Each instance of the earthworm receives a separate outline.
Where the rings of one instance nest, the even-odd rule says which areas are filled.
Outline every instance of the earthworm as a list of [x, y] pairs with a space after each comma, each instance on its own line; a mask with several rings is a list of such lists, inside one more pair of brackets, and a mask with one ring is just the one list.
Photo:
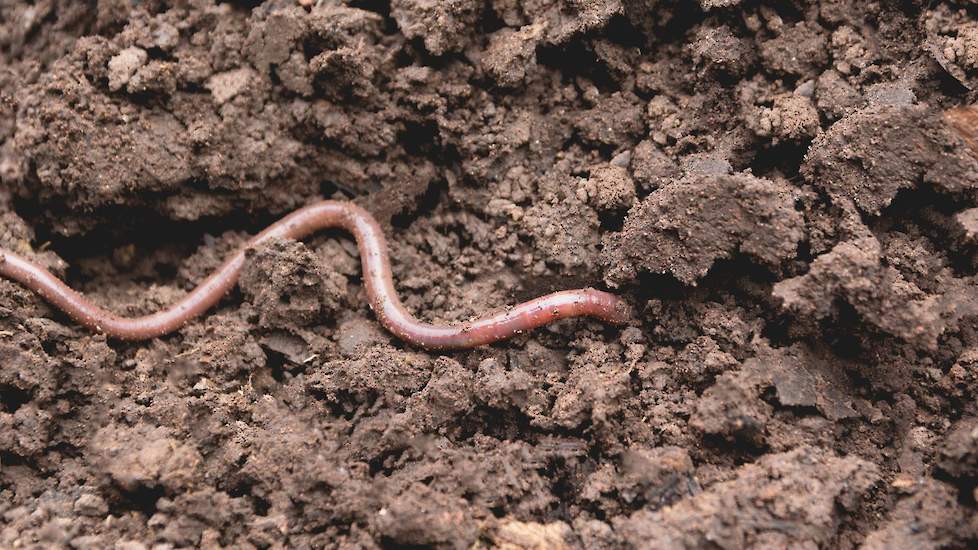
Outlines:
[[271, 225], [245, 243], [220, 267], [181, 299], [156, 313], [138, 317], [121, 317], [94, 304], [42, 267], [12, 252], [0, 248], [0, 275], [16, 281], [33, 291], [85, 327], [119, 340], [144, 340], [162, 336], [178, 329], [213, 306], [237, 284], [248, 250], [276, 238], [300, 239], [320, 229], [336, 227], [350, 232], [357, 242], [362, 263], [363, 277], [370, 306], [381, 324], [400, 339], [425, 349], [466, 349], [497, 342], [556, 320], [570, 317], [589, 316], [617, 325], [626, 324], [632, 317], [630, 306], [618, 296], [591, 288], [555, 292], [517, 305], [495, 314], [487, 314], [472, 321], [454, 325], [437, 325], [418, 321], [405, 309], [394, 289], [386, 242], [379, 224], [366, 210], [350, 202], [326, 200], [299, 209]]

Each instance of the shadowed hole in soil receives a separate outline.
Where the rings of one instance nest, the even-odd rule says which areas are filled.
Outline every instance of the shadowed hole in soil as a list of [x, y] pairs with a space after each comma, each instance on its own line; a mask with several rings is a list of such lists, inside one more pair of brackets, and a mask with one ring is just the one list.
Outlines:
[[397, 464], [405, 453], [409, 451], [410, 446], [408, 445], [396, 448], [385, 450], [368, 461], [369, 472], [372, 477], [380, 475], [387, 477], [391, 476], [394, 472]]
[[408, 155], [427, 158], [437, 158], [441, 152], [439, 143], [440, 139], [440, 132], [437, 126], [433, 121], [417, 122], [408, 121], [404, 123], [404, 130], [399, 132], [397, 142], [402, 144]]
[[249, 12], [258, 6], [262, 4], [264, 0], [228, 0], [230, 1], [218, 2], [221, 4], [226, 4], [236, 9]]
[[758, 292], [769, 293], [769, 287], [777, 280], [777, 276], [769, 269], [749, 256], [736, 251], [731, 257], [716, 260], [705, 276], [699, 279], [694, 286], [684, 284], [671, 275], [643, 272], [638, 275], [638, 284], [633, 287], [622, 288], [622, 293], [634, 290], [638, 303], [642, 304], [651, 299], [657, 299], [665, 301], [689, 301], [698, 296], [705, 298], [722, 300], [726, 295], [732, 295], [742, 302], [753, 303], [758, 302]]
[[[236, 230], [254, 234], [279, 217], [250, 219], [240, 215], [225, 216], [218, 220], [178, 221], [169, 220], [147, 209], [132, 208], [124, 212], [117, 212], [118, 223], [101, 225], [82, 235], [67, 238], [51, 233], [42, 225], [34, 225], [37, 229], [36, 244], [41, 245], [49, 242], [49, 248], [71, 265], [68, 276], [69, 282], [82, 275], [75, 267], [80, 259], [104, 257], [111, 266], [113, 253], [121, 247], [132, 246], [138, 259], [155, 254], [165, 249], [173, 256], [188, 258], [210, 238], [218, 236], [227, 231]], [[27, 221], [32, 217], [22, 209], [17, 212]], [[154, 281], [163, 281], [166, 274], [160, 274]], [[170, 266], [170, 274], [176, 274], [177, 266]], [[154, 268], [161, 269], [164, 264], [160, 263]], [[107, 218], [114, 215], [105, 213]], [[119, 268], [120, 273], [126, 268]]]
[[[581, 77], [588, 79], [603, 93], [613, 93], [622, 90], [621, 79], [612, 74], [605, 62], [601, 60], [587, 42], [579, 40], [571, 40], [559, 45], [550, 45], [542, 44], [537, 47], [537, 62], [541, 65], [559, 70], [569, 82]], [[605, 37], [608, 41], [626, 48], [639, 48], [644, 44], [645, 38], [625, 17], [615, 16], [608, 21]]]
[[569, 523], [573, 522], [576, 514], [571, 505], [579, 501], [580, 483], [583, 478], [580, 474], [581, 465], [579, 462], [575, 463], [562, 456], [553, 456], [548, 459], [543, 477], [552, 481], [551, 492], [557, 499], [556, 508], [550, 512], [555, 518]]
[[567, 44], [559, 46], [538, 46], [537, 51], [537, 60], [538, 64], [559, 70], [570, 81], [579, 77], [585, 77], [591, 80], [602, 91], [612, 92], [618, 90], [619, 84], [603, 70], [594, 53], [588, 50], [584, 44], [579, 41], [572, 41]]
[[479, 32], [487, 36], [509, 26], [506, 23], [493, 8], [493, 0], [483, 0], [482, 14], [479, 18]]
[[306, 391], [308, 395], [324, 404], [331, 416], [348, 421], [353, 421], [361, 410], [370, 409], [380, 396], [375, 391], [365, 391], [362, 395], [344, 389], [336, 390], [331, 396], [317, 387], [307, 387]]
[[34, 463], [26, 458], [12, 452], [4, 450], [0, 450], [0, 466], [24, 466], [33, 469], [37, 469]]
[[233, 498], [246, 498], [250, 503], [255, 515], [263, 517], [267, 516], [271, 506], [269, 502], [261, 497], [255, 495], [253, 492], [254, 483], [250, 481], [245, 481], [228, 488], [227, 495]]
[[[964, 475], [956, 477], [950, 474], [938, 466], [934, 472], [934, 478], [954, 487], [956, 490], [956, 499], [960, 505], [970, 507], [975, 507], [978, 502], [975, 489], [978, 484], [978, 476], [974, 475]], [[975, 546], [967, 546], [972, 549]]]
[[[62, 459], [75, 459], [83, 456], [85, 449], [66, 442], [61, 442], [49, 447], [50, 451], [61, 455]], [[77, 415], [72, 414], [71, 417], [77, 417]]]
[[[50, 249], [69, 264], [64, 281], [73, 287], [93, 281], [93, 275], [81, 267], [80, 260], [102, 259], [109, 268], [94, 275], [111, 285], [116, 278], [108, 275], [116, 273], [121, 277], [142, 284], [155, 283], [170, 284], [176, 279], [180, 269], [198, 251], [228, 231], [240, 232], [249, 237], [255, 235], [290, 212], [260, 212], [250, 214], [240, 211], [224, 216], [204, 218], [192, 221], [171, 220], [150, 209], [139, 207], [107, 208], [95, 215], [99, 218], [114, 219], [118, 222], [102, 224], [81, 235], [66, 237], [55, 234], [36, 220], [41, 216], [39, 206], [26, 200], [16, 203], [15, 212], [35, 228], [34, 247]], [[120, 251], [131, 247], [134, 259], [128, 261], [128, 265], [137, 265], [142, 261], [154, 261], [151, 273], [131, 273], [129, 267], [117, 264], [112, 258]], [[344, 231], [327, 229], [318, 232], [303, 241], [330, 234], [338, 238], [351, 238]], [[341, 190], [335, 185], [325, 182], [322, 186], [322, 197], [329, 197]], [[234, 252], [234, 248], [227, 248], [220, 256], [220, 261]], [[232, 292], [224, 300], [240, 301], [240, 296]]]
[[416, 220], [423, 217], [427, 217], [436, 210], [447, 190], [447, 182], [441, 179], [430, 182], [424, 193], [413, 203], [400, 212], [392, 216], [390, 222], [392, 227], [402, 230], [408, 228]]
[[390, 0], [350, 0], [347, 5], [350, 7], [372, 12], [382, 16], [386, 19], [390, 19], [391, 8], [391, 4]]
[[738, 466], [755, 462], [758, 458], [771, 451], [767, 443], [752, 438], [763, 436], [763, 426], [759, 425], [752, 421], [744, 422], [751, 425], [734, 435], [714, 434], [704, 434], [701, 440], [704, 446], [716, 450], [722, 450], [725, 457], [732, 459], [734, 464]]
[[792, 312], [781, 312], [772, 319], [767, 321], [763, 326], [760, 332], [760, 335], [771, 342], [772, 346], [778, 348], [791, 345], [796, 340], [790, 333], [793, 326], [797, 321]]
[[688, 298], [692, 290], [671, 275], [643, 272], [637, 277], [637, 283], [625, 293], [629, 293], [636, 297], [636, 303], [643, 304], [652, 299], [657, 299], [675, 301], [681, 301]]
[[940, 94], [951, 97], [957, 97], [967, 101], [966, 95], [969, 90], [968, 86], [963, 83], [938, 65], [934, 72], [938, 90]]
[[[707, 15], [699, 3], [682, 0], [661, 0], [657, 2], [624, 2], [626, 16], [632, 20], [647, 20], [653, 22], [652, 36], [638, 35], [643, 38], [642, 46], [647, 54], [649, 49], [645, 44], [651, 40], [655, 41], [654, 47], [662, 44], [678, 42], [685, 45], [689, 40], [688, 33], [691, 28], [701, 23]], [[668, 19], [663, 19], [663, 14], [667, 15]]]
[[963, 233], [954, 219], [954, 215], [964, 210], [975, 207], [974, 199], [965, 196], [960, 198], [943, 193], [926, 184], [921, 184], [913, 188], [900, 190], [890, 204], [876, 217], [868, 217], [867, 225], [877, 234], [898, 231], [911, 235], [922, 234], [927, 240], [935, 254], [946, 260], [956, 276], [963, 277], [976, 275], [976, 270], [973, 262], [974, 254], [978, 249], [973, 243], [962, 242], [959, 236]]
[[435, 55], [428, 51], [424, 44], [424, 37], [420, 36], [416, 36], [404, 42], [404, 47], [395, 55], [399, 60], [403, 60], [409, 65], [417, 65], [430, 68], [436, 71], [443, 71], [455, 64], [462, 64], [466, 65], [470, 64], [469, 60], [460, 52], [454, 51], [447, 51], [439, 55]]
[[280, 391], [282, 387], [283, 380], [285, 379], [284, 371], [285, 357], [263, 347], [266, 357], [266, 363], [257, 367], [252, 373], [250, 379], [252, 386], [257, 392], [275, 397], [280, 397]]
[[841, 298], [837, 298], [832, 309], [838, 313], [820, 322], [829, 346], [836, 355], [844, 359], [858, 359], [863, 352], [863, 347], [860, 341], [860, 337], [863, 332], [860, 328], [863, 324], [861, 317], [851, 305]]
[[164, 496], [164, 489], [160, 486], [150, 487], [144, 486], [140, 486], [131, 491], [119, 491], [120, 499], [111, 508], [113, 514], [121, 516], [130, 511], [136, 511], [141, 513], [147, 517], [152, 517], [157, 511], [157, 503], [160, 498]]
[[824, 417], [816, 405], [785, 405], [777, 395], [776, 389], [769, 387], [760, 395], [760, 400], [768, 404], [776, 411], [786, 411], [790, 412], [797, 418], [819, 418]]
[[266, 368], [270, 371], [271, 377], [278, 383], [283, 384], [300, 375], [306, 373], [311, 363], [295, 362], [289, 358], [286, 354], [275, 350], [266, 345], [262, 344], [261, 346], [267, 358]]
[[604, 32], [607, 39], [614, 43], [627, 48], [641, 48], [645, 42], [645, 38], [641, 31], [634, 26], [628, 18], [620, 15], [614, 15], [608, 22]]
[[431, 545], [415, 544], [408, 544], [402, 543], [385, 536], [382, 539], [382, 547], [387, 549], [408, 550], [429, 550], [433, 547]]
[[[600, 226], [603, 232], [619, 232], [623, 229], [626, 215], [628, 210], [626, 207], [625, 209], [605, 211], [598, 212], [598, 215]], [[598, 246], [599, 251], [604, 247], [600, 242]]]
[[919, 217], [922, 208], [929, 208], [940, 214], [951, 216], [959, 211], [974, 206], [973, 202], [966, 197], [958, 199], [951, 195], [941, 192], [929, 184], [921, 183], [912, 188], [900, 189], [888, 206], [886, 206], [878, 216], [866, 216], [868, 225], [876, 231], [886, 231], [896, 229], [906, 229], [908, 224], [946, 231], [945, 227], [935, 227], [933, 223], [934, 217]]
[[797, 186], [801, 180], [799, 171], [810, 144], [810, 139], [799, 143], [786, 142], [770, 146], [757, 150], [749, 167], [753, 174], [758, 177], [772, 178], [779, 176], [787, 179]]
[[28, 391], [20, 389], [8, 384], [0, 384], [0, 411], [12, 414], [16, 412], [19, 408], [31, 400], [32, 396]]
[[[92, 213], [92, 219], [106, 221], [79, 235], [66, 237], [53, 232], [44, 222], [47, 216], [69, 215], [70, 206], [62, 205], [59, 209], [43, 206], [32, 200], [14, 199], [13, 211], [35, 230], [34, 247], [39, 248], [45, 246], [70, 263], [78, 259], [99, 256], [111, 257], [115, 250], [123, 246], [133, 246], [137, 254], [145, 256], [166, 247], [176, 248], [188, 257], [209, 239], [216, 238], [229, 231], [237, 231], [252, 236], [293, 211], [274, 212], [262, 211], [249, 212], [246, 208], [235, 209], [231, 214], [205, 217], [195, 220], [173, 220], [149, 207], [136, 205], [106, 207]], [[324, 182], [319, 190], [322, 198], [330, 197], [342, 189], [333, 183]], [[203, 194], [213, 193], [204, 182], [187, 182], [187, 188]], [[158, 201], [164, 201], [166, 196], [157, 196]], [[355, 194], [346, 192], [351, 198]]]
[[535, 430], [530, 424], [530, 419], [521, 411], [509, 408], [503, 409], [494, 408], [486, 405], [478, 404], [463, 418], [459, 420], [458, 425], [460, 429], [453, 439], [458, 440], [467, 440], [479, 434], [485, 435], [501, 441], [512, 440], [527, 440]]
[[272, 379], [273, 379], [280, 384], [285, 381], [285, 366], [287, 359], [283, 354], [266, 349], [266, 355], [267, 359], [266, 363], [266, 367], [270, 372]]

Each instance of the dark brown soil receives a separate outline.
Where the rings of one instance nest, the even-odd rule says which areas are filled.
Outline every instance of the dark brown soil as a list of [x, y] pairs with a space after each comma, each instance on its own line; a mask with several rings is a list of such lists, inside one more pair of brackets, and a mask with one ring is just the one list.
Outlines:
[[912, 0], [759, 2], [743, 0], [289, 0], [218, 2], [199, 0], [0, 0], [0, 244], [35, 259], [101, 303], [127, 315], [152, 311], [180, 296], [217, 266], [227, 253], [276, 217], [321, 197], [352, 198], [374, 213], [389, 232], [397, 286], [408, 308], [426, 321], [453, 322], [548, 291], [594, 284], [623, 294], [642, 314], [623, 330], [587, 320], [565, 321], [488, 348], [440, 355], [406, 347], [378, 326], [364, 300], [356, 248], [344, 234], [325, 232], [303, 243], [281, 241], [252, 253], [238, 291], [178, 333], [137, 345], [90, 334], [16, 284], [0, 279], [0, 546], [140, 549], [431, 546], [451, 548], [974, 548], [978, 537], [978, 158], [943, 112], [978, 100], [978, 3]]

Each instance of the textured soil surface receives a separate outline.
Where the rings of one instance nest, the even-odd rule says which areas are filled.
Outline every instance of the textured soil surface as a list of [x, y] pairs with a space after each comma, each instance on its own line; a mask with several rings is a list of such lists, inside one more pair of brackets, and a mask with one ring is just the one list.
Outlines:
[[761, 3], [747, 0], [288, 0], [217, 2], [202, 0], [0, 0], [0, 245], [34, 259], [103, 305], [128, 315], [151, 312], [183, 295], [254, 232], [296, 207], [327, 197], [353, 199], [376, 215], [388, 233], [397, 288], [410, 311], [429, 322], [455, 322], [550, 291], [589, 285], [619, 292], [640, 314], [628, 328], [570, 319], [483, 349], [437, 355], [403, 345], [380, 327], [366, 305], [356, 247], [341, 231], [274, 243], [251, 253], [239, 287], [206, 316], [171, 335], [143, 343], [121, 343], [88, 332], [17, 284], [0, 279], [0, 546], [140, 549], [431, 546], [445, 548], [973, 548], [978, 542], [978, 165], [976, 120], [953, 110], [978, 101], [978, 5], [971, 1], [819, 0]]

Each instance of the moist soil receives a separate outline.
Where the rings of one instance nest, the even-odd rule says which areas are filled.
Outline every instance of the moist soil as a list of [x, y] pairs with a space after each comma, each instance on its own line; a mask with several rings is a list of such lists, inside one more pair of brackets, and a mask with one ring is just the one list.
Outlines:
[[327, 231], [301, 242], [278, 241], [251, 252], [239, 286], [206, 315], [169, 336], [128, 344], [88, 332], [17, 284], [0, 279], [0, 548], [116, 549], [337, 547], [544, 548], [968, 548], [978, 544], [978, 161], [974, 112], [960, 109], [978, 99], [978, 6], [971, 2], [829, 0], [765, 3], [735, 0], [291, 0], [216, 2], [201, 0], [0, 0], [0, 245], [39, 262], [98, 303], [128, 316], [152, 312], [185, 294], [249, 236], [292, 209], [326, 197], [354, 200], [375, 214], [389, 236], [396, 286], [409, 311], [427, 322], [452, 323], [547, 292], [590, 285], [621, 294], [639, 313], [627, 328], [587, 319], [566, 320], [486, 348], [435, 354], [401, 343], [379, 326], [366, 303], [356, 246], [343, 232]]

